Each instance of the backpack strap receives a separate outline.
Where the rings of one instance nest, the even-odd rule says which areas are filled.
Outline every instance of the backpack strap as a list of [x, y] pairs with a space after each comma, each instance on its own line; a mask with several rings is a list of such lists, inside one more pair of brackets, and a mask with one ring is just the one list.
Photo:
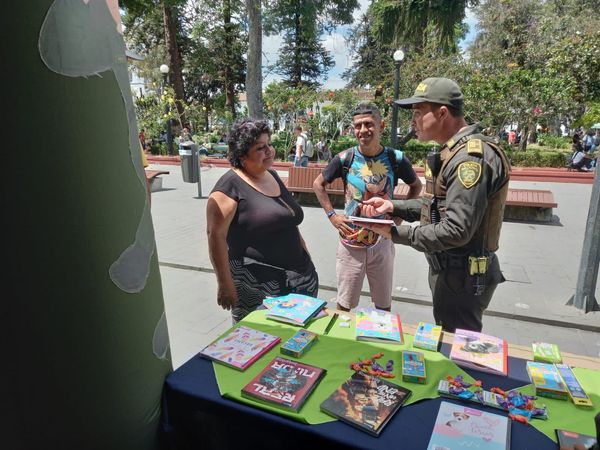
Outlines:
[[400, 167], [399, 163], [403, 158], [403, 152], [389, 147], [385, 147], [389, 161], [393, 170], [393, 180], [394, 178], [393, 186], [396, 187], [398, 183], [400, 176]]
[[342, 164], [342, 179], [344, 186], [344, 191], [347, 183], [347, 177], [354, 158], [355, 150], [355, 146], [344, 151], [339, 154], [340, 160]]

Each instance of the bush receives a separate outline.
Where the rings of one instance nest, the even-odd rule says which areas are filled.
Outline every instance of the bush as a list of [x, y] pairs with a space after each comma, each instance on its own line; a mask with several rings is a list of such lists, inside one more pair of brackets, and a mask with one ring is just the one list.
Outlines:
[[569, 149], [571, 145], [571, 141], [569, 137], [561, 137], [549, 134], [540, 134], [537, 139], [537, 143], [541, 146], [549, 147], [556, 149]]
[[417, 140], [413, 139], [405, 144], [400, 148], [404, 153], [410, 160], [412, 164], [419, 166], [424, 166], [425, 161], [427, 154], [432, 148], [435, 144], [428, 142], [421, 142]]
[[287, 156], [289, 153], [294, 142], [294, 137], [292, 133], [287, 131], [280, 131], [278, 132], [274, 132], [271, 137], [272, 144], [276, 151], [276, 159], [287, 161]]
[[537, 150], [517, 151], [508, 151], [507, 154], [513, 166], [526, 167], [549, 167], [560, 168], [566, 165], [569, 155], [563, 152], [551, 151], [542, 151], [535, 149]]
[[333, 156], [346, 149], [353, 147], [357, 145], [357, 141], [354, 135], [345, 135], [340, 137], [336, 140], [331, 142], [329, 147]]

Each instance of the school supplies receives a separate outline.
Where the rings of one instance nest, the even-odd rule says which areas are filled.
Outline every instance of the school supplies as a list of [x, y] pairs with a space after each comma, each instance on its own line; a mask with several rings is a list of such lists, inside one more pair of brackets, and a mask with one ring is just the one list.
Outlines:
[[564, 381], [570, 397], [574, 404], [578, 406], [583, 406], [592, 407], [593, 405], [590, 398], [583, 389], [572, 370], [568, 365], [562, 364], [555, 364], [555, 366], [563, 380]]
[[404, 343], [401, 323], [399, 315], [384, 311], [371, 308], [357, 308], [356, 313], [356, 340], [372, 341], [383, 343], [400, 344]]
[[460, 366], [471, 368], [485, 372], [507, 376], [508, 372], [507, 363], [508, 359], [507, 344], [505, 340], [492, 336], [468, 330], [456, 329], [450, 355], [450, 359]]
[[267, 318], [295, 325], [304, 326], [321, 311], [326, 304], [324, 300], [298, 294], [290, 294], [281, 298], [279, 302], [273, 304], [266, 314]]
[[536, 395], [563, 400], [567, 400], [569, 396], [567, 388], [560, 374], [555, 366], [551, 364], [542, 363], [527, 361], [527, 370], [530, 378], [534, 386]]
[[533, 353], [535, 362], [551, 363], [555, 364], [562, 363], [562, 358], [558, 346], [554, 344], [538, 342], [533, 342], [532, 345]]
[[418, 325], [416, 333], [414, 337], [413, 344], [414, 347], [427, 350], [436, 351], [438, 350], [440, 339], [441, 339], [442, 327], [428, 323], [420, 322]]
[[297, 358], [301, 357], [311, 346], [315, 344], [318, 338], [318, 335], [305, 329], [300, 329], [280, 347], [280, 353], [292, 356]]
[[424, 384], [426, 383], [426, 379], [425, 360], [422, 352], [404, 351], [402, 353], [402, 377], [403, 381]]

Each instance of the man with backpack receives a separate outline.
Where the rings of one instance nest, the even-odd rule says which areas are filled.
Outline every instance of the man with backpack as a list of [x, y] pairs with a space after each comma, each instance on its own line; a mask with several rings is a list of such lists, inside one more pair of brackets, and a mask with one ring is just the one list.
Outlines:
[[[336, 268], [338, 289], [337, 302], [338, 309], [347, 311], [357, 306], [365, 274], [369, 282], [372, 301], [377, 308], [390, 311], [391, 307], [393, 272], [395, 250], [391, 240], [383, 239], [372, 231], [348, 222], [347, 216], [361, 216], [361, 202], [376, 197], [391, 199], [398, 179], [402, 179], [410, 188], [408, 198], [416, 198], [421, 193], [421, 182], [415, 173], [409, 160], [401, 151], [382, 146], [380, 140], [385, 125], [377, 107], [370, 103], [360, 103], [353, 113], [353, 129], [359, 145], [346, 150], [335, 156], [314, 182], [313, 187], [319, 201], [332, 225], [338, 230], [340, 238], [338, 247]], [[334, 209], [324, 186], [341, 177], [345, 187], [345, 212], [339, 215]]]
[[297, 126], [294, 131], [296, 138], [296, 155], [294, 163], [295, 167], [307, 167], [309, 158], [313, 156], [314, 152], [313, 145], [304, 132], [301, 126]]

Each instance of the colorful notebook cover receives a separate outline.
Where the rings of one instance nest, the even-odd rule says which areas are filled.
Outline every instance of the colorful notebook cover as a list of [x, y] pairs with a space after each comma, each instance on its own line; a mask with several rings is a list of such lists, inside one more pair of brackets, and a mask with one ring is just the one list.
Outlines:
[[551, 363], [562, 363], [562, 358], [558, 346], [554, 344], [538, 342], [533, 342], [532, 345], [533, 353], [534, 357], [534, 361], [538, 362]]
[[357, 308], [356, 313], [356, 340], [362, 340], [398, 344], [403, 344], [403, 336], [401, 322], [399, 315], [384, 311], [371, 308]]
[[241, 390], [242, 396], [294, 411], [299, 411], [303, 404], [325, 374], [327, 370], [280, 357], [276, 357], [249, 383]]
[[290, 355], [298, 358], [304, 354], [318, 339], [318, 335], [310, 331], [304, 329], [300, 329], [289, 339], [280, 347], [280, 352], [283, 354]]
[[436, 420], [427, 450], [469, 449], [474, 448], [482, 450], [510, 450], [510, 420], [505, 416], [487, 412], [465, 406], [442, 401]]
[[360, 372], [356, 372], [321, 404], [321, 410], [334, 417], [374, 436], [378, 436], [391, 418], [408, 398], [412, 391], [385, 380]]
[[534, 386], [537, 395], [560, 399], [568, 399], [568, 392], [565, 384], [555, 366], [551, 364], [542, 363], [527, 361], [527, 371]]
[[594, 436], [587, 435], [580, 433], [564, 430], [556, 429], [556, 433], [558, 441], [560, 448], [574, 448], [574, 445], [577, 444], [583, 445], [587, 449], [591, 448], [597, 442]]
[[244, 326], [239, 326], [223, 337], [215, 341], [202, 350], [200, 354], [205, 357], [212, 360], [243, 371], [279, 342], [280, 338], [276, 336]]
[[277, 303], [272, 306], [266, 314], [267, 318], [292, 324], [303, 326], [312, 318], [317, 315], [322, 308], [326, 305], [325, 301], [320, 299], [298, 294], [290, 294], [284, 297]]
[[508, 359], [507, 344], [505, 340], [492, 336], [468, 330], [456, 329], [450, 355], [450, 359], [460, 366], [472, 368], [485, 372], [507, 376], [508, 372], [507, 363]]
[[[271, 297], [267, 297], [263, 300], [262, 304], [266, 309], [270, 309], [277, 304], [288, 299], [292, 295], [296, 294], [290, 294], [285, 296]], [[324, 307], [312, 318], [317, 319], [328, 315]]]
[[428, 350], [437, 351], [441, 337], [442, 327], [428, 323], [420, 322], [418, 325], [416, 333], [413, 342], [414, 347]]

